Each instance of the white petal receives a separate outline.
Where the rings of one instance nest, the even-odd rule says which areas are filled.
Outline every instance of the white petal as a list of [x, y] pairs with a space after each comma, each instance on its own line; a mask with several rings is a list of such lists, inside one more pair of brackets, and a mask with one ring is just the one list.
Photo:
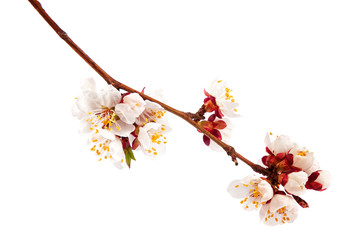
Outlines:
[[97, 93], [93, 91], [84, 91], [83, 93], [78, 99], [75, 104], [77, 104], [77, 108], [81, 111], [87, 114], [90, 112], [92, 112], [94, 110], [101, 109], [101, 105]]
[[320, 170], [319, 172], [320, 174], [316, 180], [316, 182], [317, 182], [321, 184], [322, 184], [322, 189], [325, 189], [329, 187], [332, 181], [332, 176], [330, 172], [324, 170]]
[[109, 140], [113, 140], [115, 139], [115, 135], [111, 130], [105, 129], [99, 129], [99, 134], [103, 137]]
[[80, 89], [83, 91], [88, 91], [88, 90], [92, 91], [96, 91], [96, 84], [93, 78], [85, 78], [87, 79], [82, 79], [80, 82]]
[[150, 148], [152, 142], [149, 135], [147, 131], [148, 129], [146, 128], [144, 128], [151, 123], [149, 123], [144, 126], [144, 127], [140, 127], [138, 137], [138, 139], [140, 143], [145, 149]]
[[145, 107], [145, 102], [141, 97], [140, 95], [136, 93], [132, 93], [124, 97], [124, 99], [123, 103], [117, 104], [115, 107], [115, 111], [122, 121], [123, 121], [129, 124], [133, 124], [138, 116], [144, 111]]
[[308, 178], [307, 174], [305, 172], [299, 171], [301, 172], [295, 172], [288, 174], [288, 181], [285, 185], [284, 187], [286, 191], [297, 196], [304, 194], [306, 192], [305, 183], [307, 182]]
[[286, 207], [290, 209], [293, 209], [294, 205], [295, 207], [297, 203], [295, 201], [292, 197], [286, 195], [276, 194], [275, 194], [270, 203], [270, 210], [271, 212], [275, 212], [277, 210], [281, 208]]
[[220, 98], [224, 96], [225, 95], [226, 81], [224, 80], [214, 80], [211, 84], [207, 91], [210, 95], [216, 98]]
[[243, 184], [244, 184], [242, 180], [235, 180], [231, 182], [228, 187], [227, 190], [231, 196], [235, 198], [239, 198], [239, 199], [247, 197], [249, 194], [249, 188], [244, 187]]
[[261, 202], [266, 202], [272, 198], [273, 196], [274, 191], [271, 185], [265, 180], [261, 180], [261, 181], [258, 185], [259, 192], [262, 194]]
[[87, 115], [87, 114], [79, 109], [77, 102], [75, 102], [72, 107], [71, 111], [73, 116], [79, 119], [82, 119], [86, 117]]
[[106, 88], [102, 89], [99, 93], [100, 104], [105, 107], [110, 108], [114, 107], [116, 104], [120, 103], [122, 97], [120, 92], [115, 88], [111, 85], [107, 85]]
[[119, 115], [119, 117], [123, 122], [128, 123], [134, 123], [134, 121], [132, 121], [133, 115], [133, 114], [129, 105], [122, 103], [115, 105], [115, 112], [118, 117]]
[[129, 124], [125, 123], [120, 120], [118, 120], [111, 126], [111, 130], [115, 135], [124, 137], [128, 137], [132, 131], [133, 132], [135, 130], [135, 126], [133, 124]]
[[238, 103], [229, 101], [224, 101], [218, 106], [220, 106], [220, 110], [224, 113], [225, 116], [230, 117], [238, 117], [241, 115], [239, 114], [238, 113], [238, 109], [237, 109], [239, 105]]
[[315, 158], [311, 167], [305, 170], [305, 172], [309, 175], [307, 176], [312, 175], [310, 174], [320, 169], [320, 165], [318, 161], [317, 161]]
[[274, 142], [274, 153], [281, 153], [290, 151], [293, 146], [294, 146], [292, 142], [290, 141], [290, 137], [285, 135], [280, 135], [282, 136], [277, 137]]

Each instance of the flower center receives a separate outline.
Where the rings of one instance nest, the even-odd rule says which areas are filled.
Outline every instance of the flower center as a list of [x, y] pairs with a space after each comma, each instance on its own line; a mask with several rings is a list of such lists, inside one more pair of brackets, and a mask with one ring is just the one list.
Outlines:
[[156, 122], [156, 120], [162, 118], [166, 112], [165, 110], [159, 110], [149, 109], [145, 109], [144, 111], [139, 118], [142, 125], [146, 125], [144, 124], [151, 122]]
[[[245, 209], [247, 209], [249, 208], [249, 204], [253, 204], [255, 208], [258, 208], [261, 203], [258, 198], [258, 197], [262, 197], [262, 195], [259, 190], [258, 188], [258, 184], [254, 184], [251, 180], [249, 184], [243, 184], [244, 187], [249, 187], [249, 197], [244, 199], [240, 201], [240, 204], [245, 204], [243, 203], [248, 202], [245, 207]], [[239, 185], [235, 186], [237, 188], [238, 186]]]
[[[235, 102], [235, 100], [231, 94], [230, 93], [234, 90], [227, 88], [229, 87], [225, 87], [225, 100], [230, 101], [233, 103]], [[232, 110], [235, 112], [239, 111], [235, 108]]]
[[286, 208], [286, 206], [283, 207], [275, 211], [275, 213], [269, 210], [267, 212], [267, 216], [265, 218], [265, 222], [270, 221], [275, 221], [276, 223], [280, 223], [284, 224], [289, 221], [290, 221], [290, 217], [288, 216], [288, 212]]
[[302, 156], [306, 156], [309, 151], [308, 150], [306, 151], [299, 151], [297, 155]]
[[113, 109], [105, 108], [104, 108], [99, 111], [93, 112], [95, 113], [89, 112], [89, 117], [86, 121], [91, 123], [90, 130], [94, 130], [95, 128], [96, 134], [99, 132], [98, 128], [106, 129], [110, 131], [112, 126], [115, 125], [116, 129], [120, 130], [122, 128], [116, 123], [115, 119], [116, 115]]
[[105, 139], [101, 141], [98, 140], [100, 139], [93, 137], [91, 140], [94, 144], [90, 150], [96, 153], [97, 156], [99, 156], [99, 160], [100, 162], [103, 158], [106, 159], [111, 159], [112, 157], [111, 153], [109, 148], [110, 140]]
[[163, 136], [162, 132], [166, 130], [165, 127], [167, 127], [163, 124], [162, 123], [160, 130], [155, 132], [151, 134], [151, 133], [149, 134], [151, 138], [152, 143], [154, 144], [151, 148], [152, 149], [146, 149], [145, 151], [149, 152], [147, 153], [152, 153], [153, 155], [157, 155], [158, 153], [157, 149], [155, 144], [165, 144], [167, 143], [166, 137]]

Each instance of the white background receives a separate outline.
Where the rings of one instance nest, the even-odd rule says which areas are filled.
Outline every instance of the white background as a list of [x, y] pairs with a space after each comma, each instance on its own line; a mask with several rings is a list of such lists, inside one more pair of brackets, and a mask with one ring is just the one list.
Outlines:
[[100, 89], [106, 83], [55, 34], [27, 1], [7, 1], [2, 3], [0, 11], [1, 36], [0, 41], [1, 104], [0, 219], [0, 239], [243, 239], [247, 237], [262, 239], [289, 238], [293, 239], [341, 237], [345, 238], [356, 235], [359, 222], [358, 200], [360, 99], [359, 95], [360, 33], [360, 1], [184, 1], [113, 1], [69, 0], [53, 1], [43, 0], [43, 7], [74, 41], [114, 78], [138, 90], [163, 88], [168, 104], [181, 110], [195, 112], [200, 106], [204, 97], [202, 91], [215, 77], [226, 79], [233, 89], [242, 117], [232, 120], [236, 127], [231, 143], [242, 155], [256, 162], [264, 155], [264, 136], [267, 131], [291, 136], [294, 141], [314, 151], [323, 168], [332, 172], [334, 180], [331, 188], [324, 192], [308, 192], [303, 196], [310, 205], [310, 209], [300, 209], [298, 219], [292, 224], [279, 227], [267, 227], [259, 222], [258, 213], [242, 211], [238, 200], [230, 197], [226, 190], [228, 183], [251, 173], [251, 169], [241, 162], [236, 168], [224, 152], [215, 153], [203, 145], [201, 135], [183, 120], [169, 116], [173, 130], [169, 135], [166, 155], [156, 160], [149, 159], [140, 152], [136, 152], [137, 160], [130, 170], [119, 171], [106, 161], [98, 162], [78, 132], [78, 121], [71, 116], [71, 107], [75, 97], [80, 93], [79, 80], [88, 77], [94, 77]]

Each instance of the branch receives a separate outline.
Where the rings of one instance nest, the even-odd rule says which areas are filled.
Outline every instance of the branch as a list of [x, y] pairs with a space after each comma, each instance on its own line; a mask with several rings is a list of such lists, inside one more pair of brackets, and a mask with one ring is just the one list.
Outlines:
[[218, 139], [213, 135], [193, 120], [191, 114], [185, 113], [167, 105], [160, 101], [155, 99], [128, 86], [117, 81], [108, 74], [87, 55], [78, 45], [74, 43], [71, 39], [52, 19], [46, 12], [42, 7], [40, 2], [36, 0], [28, 0], [32, 5], [44, 19], [61, 38], [86, 62], [109, 84], [113, 85], [115, 88], [124, 90], [131, 93], [138, 93], [143, 99], [151, 101], [157, 103], [167, 111], [170, 112], [186, 121], [201, 132], [207, 136], [221, 147], [222, 147], [237, 165], [237, 159], [239, 159], [252, 168], [254, 171], [264, 175], [268, 175], [269, 171], [259, 165], [255, 164], [241, 155], [242, 154], [237, 153], [233, 147], [225, 143]]

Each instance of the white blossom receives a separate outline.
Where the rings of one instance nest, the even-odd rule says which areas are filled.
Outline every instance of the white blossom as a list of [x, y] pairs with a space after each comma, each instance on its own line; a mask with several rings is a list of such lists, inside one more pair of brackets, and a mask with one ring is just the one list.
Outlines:
[[124, 160], [124, 154], [121, 141], [119, 137], [128, 137], [135, 128], [132, 124], [128, 124], [119, 119], [115, 113], [115, 107], [121, 100], [121, 95], [119, 91], [112, 86], [108, 85], [97, 93], [95, 83], [92, 79], [86, 79], [81, 82], [82, 95], [77, 98], [72, 109], [73, 116], [77, 117], [80, 121], [80, 133], [85, 134], [90, 145], [90, 149], [98, 156], [100, 161], [104, 159], [110, 159], [117, 167], [121, 168]]
[[81, 83], [82, 89], [82, 95], [77, 98], [72, 110], [73, 115], [79, 119], [80, 119], [81, 126], [80, 133], [89, 134], [99, 134], [110, 140], [114, 140], [116, 136], [127, 136], [136, 128], [132, 125], [124, 122], [117, 118], [114, 110], [116, 105], [121, 101], [121, 93], [111, 85], [107, 85], [106, 88], [98, 92], [96, 90], [94, 81], [91, 79], [86, 79]]
[[227, 85], [226, 81], [222, 80], [214, 80], [207, 91], [209, 94], [215, 98], [216, 104], [220, 109], [223, 114], [228, 117], [237, 117], [239, 116], [237, 107], [238, 108], [239, 104], [237, 103], [232, 95], [233, 90], [227, 87]]
[[269, 203], [262, 206], [259, 213], [261, 219], [265, 224], [273, 226], [274, 225], [289, 223], [293, 222], [297, 218], [298, 212], [298, 205], [296, 201], [292, 197], [285, 195], [279, 194], [275, 194]]
[[123, 149], [122, 143], [120, 139], [116, 137], [115, 139], [111, 140], [107, 139], [100, 135], [95, 135], [90, 138], [88, 143], [92, 146], [90, 150], [94, 152], [94, 153], [99, 159], [99, 161], [104, 160], [110, 160], [117, 168], [122, 169], [124, 166], [125, 162], [125, 155]]
[[290, 151], [294, 146], [294, 145], [293, 141], [292, 143], [289, 136], [284, 135], [276, 136], [275, 139], [271, 139], [274, 138], [272, 133], [270, 132], [271, 133], [267, 133], [265, 139], [265, 143], [266, 145], [273, 154], [276, 155], [280, 153], [286, 153]]
[[167, 137], [164, 135], [169, 132], [171, 129], [168, 122], [166, 118], [166, 111], [159, 105], [153, 102], [146, 100], [145, 103], [145, 108], [141, 115], [135, 120], [136, 124], [140, 126], [138, 136], [137, 138], [140, 144], [141, 148], [146, 155], [154, 157], [163, 154], [165, 151], [165, 146], [167, 142]]
[[246, 210], [252, 210], [257, 209], [263, 204], [264, 204], [273, 197], [273, 189], [269, 183], [265, 180], [253, 175], [251, 175], [239, 180], [235, 180], [230, 183], [228, 187], [228, 191], [232, 197], [242, 199], [240, 202]]
[[312, 167], [314, 162], [314, 154], [313, 152], [309, 152], [305, 147], [300, 147], [296, 144], [294, 144], [294, 146], [290, 151], [289, 153], [293, 155], [293, 161], [292, 166], [296, 167], [304, 171], [306, 171]]

